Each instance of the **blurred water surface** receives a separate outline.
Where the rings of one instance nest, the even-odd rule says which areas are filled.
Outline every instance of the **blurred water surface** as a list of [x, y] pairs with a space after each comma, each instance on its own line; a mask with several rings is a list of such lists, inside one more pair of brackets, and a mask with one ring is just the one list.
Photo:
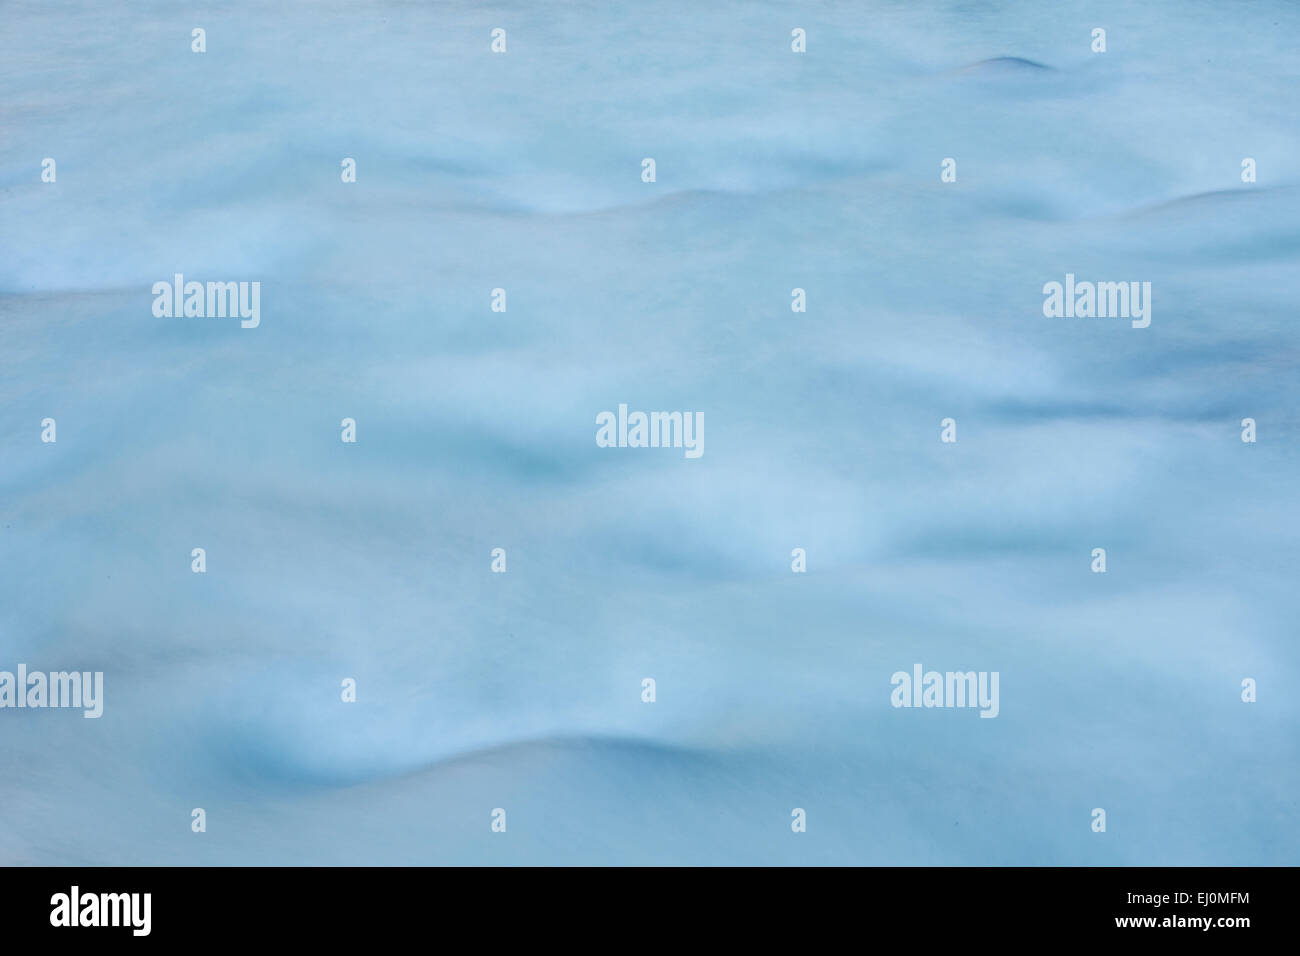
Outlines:
[[[0, 668], [103, 670], [106, 712], [0, 711], [0, 863], [505, 863], [1292, 864], [1297, 863], [1297, 395], [1299, 7], [1288, 3], [485, 4], [464, 2], [94, 3], [9, 1], [0, 48]], [[704, 412], [705, 454], [595, 447], [595, 414], [619, 405]], [[912, 667], [1001, 672], [1001, 714], [891, 708], [889, 676]], [[191, 279], [262, 282], [262, 323], [153, 317], [151, 284], [179, 272]], [[1043, 318], [1041, 286], [1065, 276], [1153, 283], [1153, 322]], [[507, 29], [508, 55], [488, 52], [493, 27]], [[1093, 547], [1108, 549], [1108, 573], [1088, 572]], [[492, 548], [508, 550], [508, 574], [489, 573]], [[208, 833], [190, 833], [190, 808], [207, 809]], [[191, 548], [207, 549], [208, 573], [190, 573]], [[1108, 833], [1089, 831], [1092, 807], [1108, 810]], [[38, 441], [44, 417], [58, 419], [57, 444]], [[808, 574], [790, 573], [793, 547], [807, 549]], [[357, 159], [358, 182], [340, 183], [341, 158]], [[488, 310], [492, 288], [508, 289], [508, 312]], [[958, 420], [957, 444], [938, 441], [944, 417]], [[358, 703], [340, 703], [342, 678], [357, 679]], [[1258, 680], [1259, 703], [1239, 701], [1244, 677]], [[339, 442], [342, 418], [357, 420], [358, 443]], [[1239, 441], [1243, 417], [1257, 419], [1259, 442]], [[958, 182], [939, 182], [942, 158], [957, 159]], [[489, 832], [494, 807], [508, 810], [507, 834]], [[792, 28], [807, 30], [808, 53], [790, 53]], [[808, 313], [790, 312], [792, 288], [807, 289]], [[808, 833], [790, 832], [793, 807], [807, 809]], [[656, 678], [658, 702], [641, 703], [641, 678]], [[57, 159], [57, 183], [39, 182], [45, 156]], [[189, 51], [194, 26], [207, 30], [207, 53]], [[657, 183], [640, 181], [642, 158], [656, 158]], [[1254, 186], [1238, 176], [1245, 156], [1259, 164]]]

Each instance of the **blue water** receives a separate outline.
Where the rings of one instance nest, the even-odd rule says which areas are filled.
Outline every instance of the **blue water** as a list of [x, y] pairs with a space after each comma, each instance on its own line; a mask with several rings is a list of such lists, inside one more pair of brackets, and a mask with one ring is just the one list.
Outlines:
[[[1300, 861], [1298, 398], [1300, 7], [1290, 3], [416, 3], [101, 3], [10, 0], [0, 18], [0, 668], [104, 671], [104, 717], [67, 710], [0, 710], [0, 863], [1294, 864]], [[154, 317], [151, 286], [180, 272], [195, 280], [261, 281], [261, 324]], [[594, 416], [617, 407], [703, 411], [706, 453], [596, 447]], [[1000, 714], [890, 707], [891, 673], [925, 668], [1000, 672]], [[1079, 279], [1152, 282], [1152, 323], [1043, 317], [1043, 283]], [[491, 28], [507, 29], [508, 54], [490, 53]], [[207, 53], [191, 53], [191, 28], [206, 28]], [[807, 54], [790, 52], [792, 28], [807, 30]], [[357, 159], [357, 183], [340, 182], [342, 158]], [[508, 312], [489, 310], [494, 287], [508, 289]], [[207, 573], [190, 573], [193, 547], [206, 548]], [[342, 418], [357, 420], [357, 443], [339, 441]], [[944, 157], [957, 159], [957, 183], [939, 181]], [[1107, 573], [1089, 571], [1094, 547], [1107, 549]], [[807, 549], [808, 573], [791, 573], [794, 547]], [[40, 442], [43, 418], [57, 419], [57, 443]], [[57, 182], [41, 183], [42, 158], [57, 159]], [[495, 547], [507, 549], [508, 573], [490, 572]], [[1107, 52], [1091, 52], [1092, 28], [1107, 29]], [[1242, 158], [1256, 159], [1258, 182], [1241, 182]]]

